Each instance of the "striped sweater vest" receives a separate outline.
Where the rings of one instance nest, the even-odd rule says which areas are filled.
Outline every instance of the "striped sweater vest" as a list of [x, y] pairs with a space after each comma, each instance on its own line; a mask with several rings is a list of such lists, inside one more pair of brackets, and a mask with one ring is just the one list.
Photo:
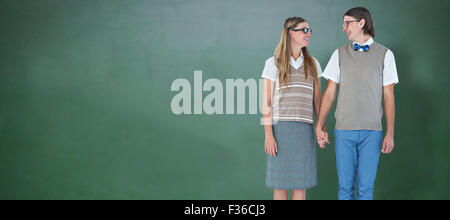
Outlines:
[[313, 123], [313, 86], [314, 84], [313, 79], [310, 75], [306, 80], [305, 78], [304, 67], [303, 65], [296, 69], [290, 66], [291, 70], [291, 80], [286, 87], [283, 83], [280, 90], [278, 81], [277, 80], [273, 96], [272, 112], [274, 122], [279, 121], [294, 121], [303, 122], [311, 124]]

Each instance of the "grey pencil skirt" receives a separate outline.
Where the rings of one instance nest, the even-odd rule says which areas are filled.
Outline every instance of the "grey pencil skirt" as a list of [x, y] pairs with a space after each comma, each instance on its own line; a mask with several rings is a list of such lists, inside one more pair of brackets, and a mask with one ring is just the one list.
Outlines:
[[274, 136], [277, 144], [278, 150], [276, 158], [266, 154], [267, 171], [266, 176], [266, 185], [268, 188], [284, 190], [303, 189], [311, 188], [317, 185], [317, 171], [316, 140], [313, 125], [307, 123], [291, 121], [280, 121], [276, 124], [272, 125]]

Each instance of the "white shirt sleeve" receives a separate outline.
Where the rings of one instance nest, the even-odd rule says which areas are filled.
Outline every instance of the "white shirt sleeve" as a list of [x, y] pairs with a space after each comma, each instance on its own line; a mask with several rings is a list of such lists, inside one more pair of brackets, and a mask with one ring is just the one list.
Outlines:
[[278, 71], [276, 67], [274, 62], [274, 58], [272, 57], [270, 57], [270, 58], [266, 60], [264, 68], [262, 74], [262, 78], [264, 78], [268, 79], [272, 81], [277, 81], [278, 73]]
[[317, 59], [313, 57], [314, 61], [315, 61], [317, 70], [318, 78], [322, 77], [323, 73], [322, 75], [322, 69], [320, 65], [320, 64]]
[[397, 84], [399, 81], [396, 66], [394, 55], [391, 50], [388, 50], [386, 53], [384, 62], [383, 77], [383, 86], [386, 86], [392, 84]]
[[322, 75], [325, 79], [331, 80], [337, 83], [339, 83], [340, 75], [339, 58], [338, 49], [336, 49], [333, 53]]

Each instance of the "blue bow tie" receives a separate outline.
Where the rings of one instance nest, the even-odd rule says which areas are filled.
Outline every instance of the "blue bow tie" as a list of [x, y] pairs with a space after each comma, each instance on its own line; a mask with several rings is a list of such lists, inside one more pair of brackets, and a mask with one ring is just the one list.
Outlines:
[[360, 51], [358, 50], [362, 48], [363, 50], [363, 51], [367, 52], [368, 51], [370, 46], [368, 45], [364, 45], [362, 46], [356, 43], [354, 43], [354, 46], [353, 44], [355, 51]]

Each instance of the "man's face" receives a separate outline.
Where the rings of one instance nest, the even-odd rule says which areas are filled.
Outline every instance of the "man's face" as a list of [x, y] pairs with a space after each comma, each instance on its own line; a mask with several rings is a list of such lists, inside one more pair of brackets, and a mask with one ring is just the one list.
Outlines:
[[343, 30], [346, 34], [349, 41], [354, 41], [363, 34], [363, 29], [361, 28], [365, 25], [362, 24], [364, 20], [353, 18], [355, 17], [347, 16], [348, 15], [344, 16]]

